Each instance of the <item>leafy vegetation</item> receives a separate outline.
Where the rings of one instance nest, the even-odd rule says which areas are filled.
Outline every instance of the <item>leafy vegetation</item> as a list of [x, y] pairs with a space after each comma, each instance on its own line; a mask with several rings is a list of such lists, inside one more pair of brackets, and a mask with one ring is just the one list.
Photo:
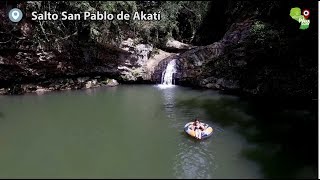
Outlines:
[[56, 21], [38, 21], [38, 26], [36, 26], [36, 34], [35, 38], [41, 43], [49, 42], [54, 39], [54, 46], [59, 49], [59, 42], [76, 35], [80, 35], [85, 39], [91, 39], [100, 43], [109, 43], [117, 45], [123, 40], [129, 38], [135, 38], [142, 42], [154, 43], [156, 46], [166, 41], [167, 38], [172, 37], [181, 41], [187, 42], [191, 41], [197, 29], [200, 25], [207, 12], [208, 7], [210, 3], [209, 1], [202, 2], [182, 1], [175, 2], [169, 1], [162, 2], [158, 1], [29, 1], [26, 5], [26, 11], [29, 12], [33, 11], [42, 12], [46, 11], [59, 14], [64, 11], [71, 13], [78, 13], [86, 11], [93, 13], [106, 11], [108, 13], [116, 14], [122, 11], [132, 16], [135, 12], [154, 13], [161, 12], [161, 20], [157, 21], [121, 21], [117, 20], [105, 21], [64, 21], [60, 20]]

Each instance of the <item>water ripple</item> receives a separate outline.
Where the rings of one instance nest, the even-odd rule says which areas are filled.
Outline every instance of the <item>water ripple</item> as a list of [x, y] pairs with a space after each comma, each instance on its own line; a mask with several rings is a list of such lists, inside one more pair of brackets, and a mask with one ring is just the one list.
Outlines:
[[217, 167], [215, 164], [215, 156], [211, 146], [212, 144], [212, 139], [208, 139], [204, 141], [198, 141], [192, 138], [186, 138], [183, 130], [184, 125], [192, 120], [198, 116], [212, 127], [215, 128], [214, 124], [210, 121], [207, 121], [205, 117], [205, 112], [199, 109], [195, 108], [191, 109], [187, 107], [176, 107], [177, 97], [175, 88], [169, 88], [167, 89], [162, 89], [163, 105], [166, 115], [170, 121], [169, 128], [177, 129], [181, 129], [181, 133], [185, 136], [178, 137], [178, 153], [174, 156], [173, 163], [173, 167], [174, 176], [179, 179], [204, 179], [202, 178], [210, 179], [212, 174]]
[[175, 176], [180, 179], [182, 178], [185, 179], [185, 178], [190, 179], [188, 178], [197, 179], [204, 178], [209, 179], [211, 178], [210, 174], [212, 173], [212, 167], [216, 167], [214, 165], [215, 157], [213, 153], [209, 151], [209, 149], [210, 141], [195, 142], [193, 139], [188, 139], [184, 141], [183, 141], [178, 145], [178, 149], [179, 153], [175, 156], [173, 168]]

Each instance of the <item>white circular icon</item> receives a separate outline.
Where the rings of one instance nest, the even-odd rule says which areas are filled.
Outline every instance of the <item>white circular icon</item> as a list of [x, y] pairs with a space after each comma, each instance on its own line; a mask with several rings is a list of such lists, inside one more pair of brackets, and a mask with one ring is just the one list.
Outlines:
[[303, 13], [304, 16], [309, 16], [310, 13], [309, 10], [304, 10]]
[[8, 15], [10, 20], [13, 22], [18, 22], [22, 19], [23, 15], [22, 11], [21, 10], [17, 8], [12, 8], [14, 9], [11, 9]]

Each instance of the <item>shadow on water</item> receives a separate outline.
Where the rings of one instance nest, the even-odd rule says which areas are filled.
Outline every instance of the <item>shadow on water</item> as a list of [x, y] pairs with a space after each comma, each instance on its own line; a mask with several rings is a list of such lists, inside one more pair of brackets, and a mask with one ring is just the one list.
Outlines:
[[240, 134], [245, 137], [248, 142], [254, 145], [246, 148], [242, 151], [242, 155], [248, 159], [257, 162], [260, 166], [263, 173], [266, 178], [317, 178], [317, 155], [318, 151], [317, 142], [317, 101], [294, 98], [294, 99], [255, 98], [249, 99], [239, 98], [231, 96], [220, 96], [219, 98], [207, 99], [196, 98], [179, 101], [178, 106], [186, 108], [200, 108], [204, 110], [213, 121], [223, 127], [233, 127]]

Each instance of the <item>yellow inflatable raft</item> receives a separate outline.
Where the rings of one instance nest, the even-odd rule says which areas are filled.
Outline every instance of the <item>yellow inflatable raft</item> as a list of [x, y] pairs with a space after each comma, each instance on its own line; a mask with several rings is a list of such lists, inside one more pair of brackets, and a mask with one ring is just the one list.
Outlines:
[[[211, 128], [208, 124], [202, 123], [201, 123], [205, 128], [206, 129], [201, 132], [202, 137], [200, 138], [203, 139], [210, 137], [212, 135], [213, 131], [212, 126]], [[195, 137], [195, 132], [196, 131], [192, 130], [192, 126], [191, 125], [195, 122], [190, 122], [188, 123], [184, 126], [184, 128], [185, 132], [190, 135], [190, 136]]]

